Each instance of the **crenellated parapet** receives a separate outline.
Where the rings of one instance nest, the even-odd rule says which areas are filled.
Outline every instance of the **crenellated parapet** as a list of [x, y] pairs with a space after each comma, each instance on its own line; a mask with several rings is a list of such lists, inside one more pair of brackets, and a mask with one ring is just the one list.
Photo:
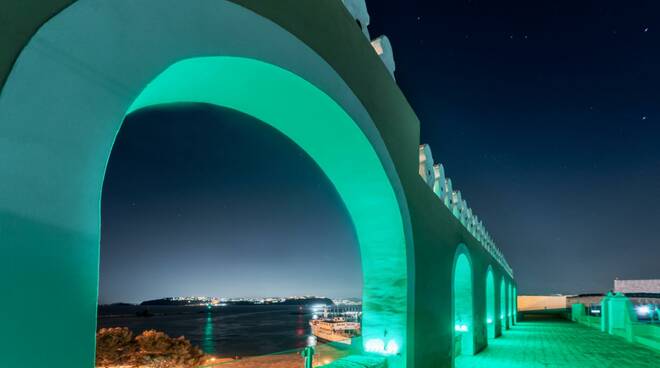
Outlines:
[[370, 18], [365, 1], [366, 0], [342, 0], [343, 4], [355, 20], [357, 25], [365, 36], [371, 43], [372, 47], [383, 63], [393, 78], [396, 67], [394, 59], [392, 46], [388, 37], [384, 35], [381, 35], [372, 40], [369, 34], [368, 27], [370, 23]]
[[[419, 174], [422, 179], [429, 186], [439, 199], [450, 211], [456, 218], [502, 266], [513, 277], [513, 272], [503, 255], [492, 239], [481, 220], [471, 209], [459, 190], [453, 188], [452, 180], [446, 176], [445, 169], [442, 164], [434, 162], [430, 146], [422, 143], [419, 147]], [[370, 43], [393, 78], [396, 67], [394, 60], [392, 46], [387, 36], [382, 35], [372, 40], [369, 34], [368, 27], [370, 23], [370, 18], [365, 0], [342, 0], [343, 4], [351, 15], [362, 32]]]
[[429, 146], [425, 144], [419, 146], [419, 174], [426, 183], [431, 187], [434, 183], [435, 179], [435, 175], [434, 164], [431, 151]]
[[382, 61], [393, 78], [396, 67], [394, 60], [393, 54], [393, 50], [390, 42], [387, 36], [382, 35], [371, 41], [372, 46]]
[[346, 8], [355, 20], [358, 26], [367, 39], [367, 40], [371, 40], [369, 34], [368, 27], [370, 23], [370, 18], [365, 1], [363, 0], [342, 0], [342, 2]]
[[430, 146], [426, 144], [419, 145], [419, 174], [422, 179], [432, 190], [438, 198], [450, 211], [453, 215], [480, 243], [500, 264], [512, 278], [513, 276], [513, 271], [507, 262], [502, 252], [496, 245], [483, 223], [469, 206], [466, 200], [462, 196], [461, 191], [453, 188], [451, 179], [446, 176], [445, 169], [441, 163], [436, 164], [433, 159]]

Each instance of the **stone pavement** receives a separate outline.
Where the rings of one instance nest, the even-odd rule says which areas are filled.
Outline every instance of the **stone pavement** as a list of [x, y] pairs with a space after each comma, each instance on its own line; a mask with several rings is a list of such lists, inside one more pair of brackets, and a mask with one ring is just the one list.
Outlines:
[[489, 342], [489, 347], [476, 356], [461, 356], [456, 359], [455, 368], [604, 368], [660, 368], [660, 353], [654, 351], [639, 345], [628, 343], [623, 338], [612, 336], [579, 324], [561, 320], [543, 320], [541, 321], [520, 322], [509, 330], [505, 331], [503, 336]]

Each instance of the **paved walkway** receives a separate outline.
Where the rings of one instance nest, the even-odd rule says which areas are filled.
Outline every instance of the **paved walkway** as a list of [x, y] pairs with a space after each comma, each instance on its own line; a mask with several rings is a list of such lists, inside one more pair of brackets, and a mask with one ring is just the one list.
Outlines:
[[503, 336], [491, 341], [489, 347], [476, 356], [465, 356], [457, 357], [455, 368], [595, 368], [660, 368], [660, 353], [638, 345], [629, 343], [621, 338], [605, 334], [597, 330], [571, 322], [555, 320], [522, 322], [505, 332]]

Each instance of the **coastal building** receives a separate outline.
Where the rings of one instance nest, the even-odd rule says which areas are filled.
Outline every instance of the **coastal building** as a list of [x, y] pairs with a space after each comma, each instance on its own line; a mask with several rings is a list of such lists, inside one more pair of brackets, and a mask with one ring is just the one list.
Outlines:
[[652, 294], [660, 294], [660, 279], [631, 280], [624, 280], [614, 279], [614, 293], [619, 293], [628, 294], [632, 293], [637, 294], [641, 293]]

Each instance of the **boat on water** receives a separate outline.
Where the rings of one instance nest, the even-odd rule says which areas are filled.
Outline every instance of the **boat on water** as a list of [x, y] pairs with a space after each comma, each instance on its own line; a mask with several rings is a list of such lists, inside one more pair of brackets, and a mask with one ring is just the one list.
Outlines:
[[313, 335], [320, 339], [328, 342], [346, 345], [351, 345], [352, 338], [360, 336], [361, 328], [361, 324], [359, 321], [359, 314], [355, 312], [343, 312], [337, 311], [333, 312], [329, 312], [327, 307], [324, 307], [323, 316], [319, 318], [315, 315], [313, 319], [309, 322]]

